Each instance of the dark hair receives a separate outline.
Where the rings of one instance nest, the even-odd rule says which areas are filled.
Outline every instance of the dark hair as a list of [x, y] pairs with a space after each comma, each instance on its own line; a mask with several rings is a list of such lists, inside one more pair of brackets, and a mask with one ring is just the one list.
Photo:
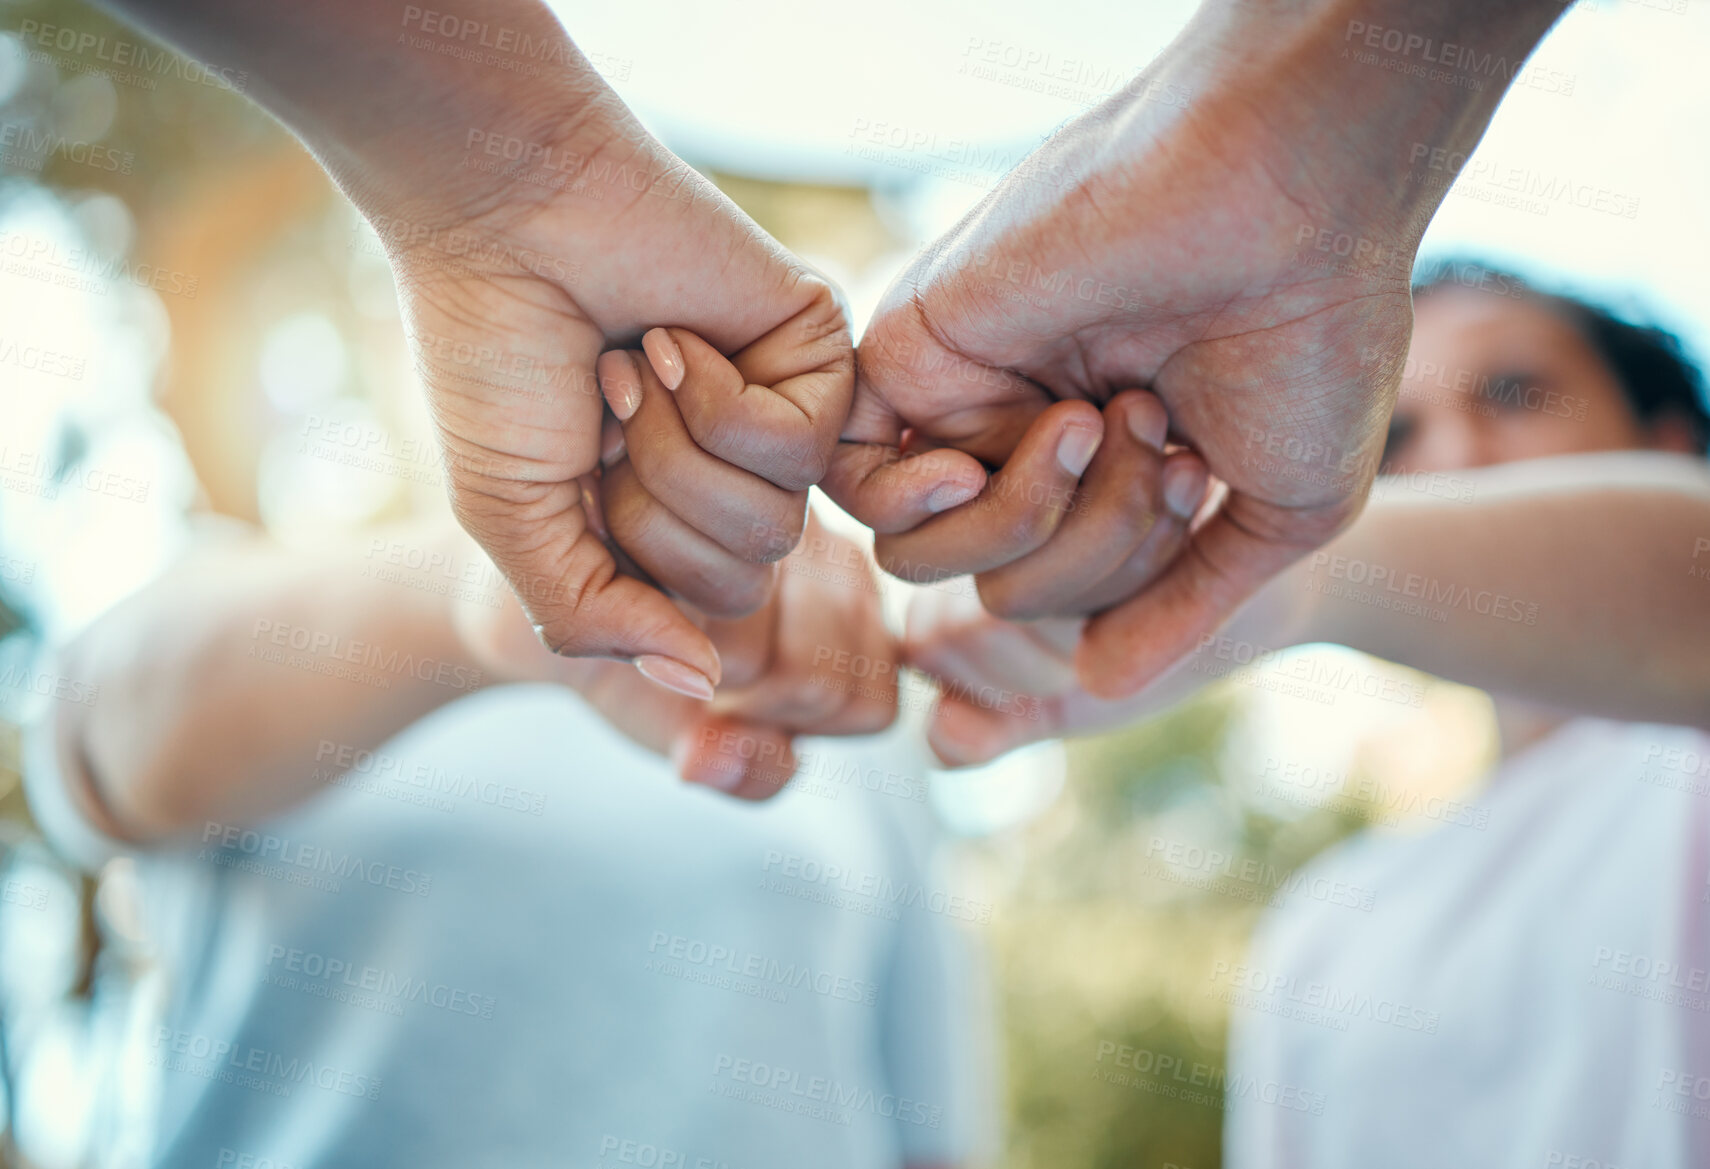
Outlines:
[[1642, 425], [1673, 418], [1689, 427], [1695, 445], [1702, 450], [1710, 441], [1710, 410], [1706, 410], [1703, 372], [1684, 352], [1679, 336], [1660, 327], [1631, 323], [1606, 308], [1575, 297], [1540, 291], [1516, 274], [1471, 260], [1451, 259], [1432, 263], [1416, 274], [1412, 290], [1415, 298], [1440, 290], [1463, 288], [1528, 300], [1557, 312], [1586, 340], [1618, 382], [1629, 406]]

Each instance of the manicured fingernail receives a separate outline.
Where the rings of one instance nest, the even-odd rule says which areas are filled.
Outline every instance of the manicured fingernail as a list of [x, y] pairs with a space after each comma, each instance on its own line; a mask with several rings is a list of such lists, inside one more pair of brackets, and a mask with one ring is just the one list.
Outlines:
[[926, 497], [925, 504], [928, 510], [934, 513], [939, 513], [967, 502], [977, 496], [981, 489], [978, 485], [951, 481], [938, 484]]
[[643, 336], [643, 347], [656, 374], [667, 389], [673, 391], [679, 388], [685, 375], [685, 364], [679, 348], [667, 330], [655, 327]]
[[641, 655], [634, 659], [634, 665], [642, 675], [654, 683], [674, 692], [691, 698], [708, 701], [714, 697], [714, 685], [704, 674], [694, 668], [662, 655]]
[[729, 760], [721, 759], [716, 761], [704, 760], [690, 773], [679, 772], [687, 782], [707, 786], [726, 793], [732, 792], [742, 784], [745, 778], [745, 772], [739, 764]]
[[1197, 462], [1177, 462], [1166, 469], [1164, 479], [1164, 502], [1171, 512], [1183, 519], [1191, 518], [1202, 501], [1208, 480], [1206, 467]]
[[608, 420], [602, 427], [600, 461], [603, 467], [612, 467], [624, 456], [626, 449], [625, 436], [621, 425]]
[[1168, 417], [1161, 408], [1145, 407], [1130, 405], [1127, 411], [1127, 425], [1130, 433], [1136, 441], [1155, 450], [1162, 451], [1168, 428]]
[[1072, 425], [1065, 428], [1057, 449], [1057, 458], [1061, 466], [1070, 474], [1078, 477], [1085, 471], [1102, 441], [1102, 431], [1091, 427]]
[[626, 421], [633, 416], [639, 407], [642, 397], [640, 380], [632, 358], [628, 353], [615, 352], [602, 355], [597, 367], [601, 390], [609, 406], [619, 421]]

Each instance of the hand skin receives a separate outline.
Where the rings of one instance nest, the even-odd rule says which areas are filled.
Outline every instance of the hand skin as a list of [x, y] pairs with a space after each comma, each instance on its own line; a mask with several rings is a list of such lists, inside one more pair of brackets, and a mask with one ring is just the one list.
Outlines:
[[[659, 591], [623, 574], [585, 516], [582, 479], [599, 465], [602, 401], [594, 364], [604, 350], [636, 344], [655, 325], [692, 329], [755, 383], [722, 411], [689, 410], [684, 420], [703, 449], [787, 491], [799, 492], [822, 476], [852, 394], [853, 352], [846, 315], [833, 288], [777, 244], [704, 179], [647, 134], [542, 5], [534, 0], [450, 0], [427, 7], [370, 0], [223, 3], [212, 0], [112, 0], [105, 6], [192, 54], [247, 76], [247, 92], [298, 135], [375, 228], [391, 257], [404, 319], [444, 451], [453, 511], [509, 579], [548, 647], [569, 656], [669, 659], [675, 676], [719, 681], [720, 659], [703, 632]], [[774, 560], [788, 548], [762, 543], [747, 554]]]
[[[1170, 560], [1127, 560], [1121, 570], [1147, 588], [1089, 622], [1076, 665], [1091, 694], [1131, 695], [1229, 617], [1262, 583], [1353, 521], [1375, 475], [1412, 325], [1408, 281], [1419, 240], [1445, 189], [1409, 180], [1418, 145], [1470, 153], [1514, 71], [1484, 76], [1478, 90], [1390, 71], [1355, 57], [1356, 52], [1407, 65], [1409, 57], [1366, 49], [1367, 30], [1398, 29], [1441, 52], [1450, 41], [1517, 65], [1563, 9], [1552, 0], [1460, 0], [1427, 6], [1392, 0], [1207, 0], [1180, 38], [1126, 89], [1055, 136], [903, 274], [887, 294], [859, 346], [856, 401], [824, 487], [843, 507], [882, 534], [875, 551], [886, 570], [987, 573], [1001, 563], [1032, 561], [1080, 581], [1087, 570], [1052, 538], [1061, 514], [1049, 495], [1028, 509], [974, 503], [936, 515], [928, 501], [942, 483], [993, 492], [985, 468], [1032, 458], [1070, 425], [1097, 428], [1091, 409], [1130, 387], [1150, 388], [1167, 406], [1173, 440], [1193, 449], [1231, 490], [1216, 517]], [[1092, 611], [1017, 591], [986, 598], [1000, 616], [1077, 615]], [[900, 457], [905, 429], [914, 455]]]
[[[1243, 662], [1295, 645], [1326, 642], [1344, 645], [1446, 678], [1570, 713], [1710, 728], [1710, 473], [1701, 459], [1668, 454], [1620, 452], [1568, 456], [1455, 473], [1452, 493], [1387, 487], [1348, 531], [1267, 584], [1220, 635], [1212, 635], [1153, 684], [1126, 700], [1105, 700], [1088, 693], [1073, 676], [1073, 653], [1081, 632], [1075, 620], [1012, 623], [933, 593], [917, 599], [909, 617], [904, 655], [951, 690], [934, 717], [929, 738], [940, 757], [954, 766], [983, 762], [1029, 741], [1117, 726], [1153, 714]], [[1023, 693], [1035, 699], [1020, 716], [954, 696], [981, 692], [980, 686]], [[1433, 612], [1408, 612], [1414, 602]]]
[[[328, 750], [369, 751], [439, 706], [479, 687], [510, 682], [554, 682], [577, 688], [607, 720], [644, 746], [670, 755], [683, 777], [751, 800], [778, 791], [796, 766], [789, 745], [795, 733], [854, 734], [882, 730], [895, 717], [897, 644], [883, 625], [870, 563], [847, 542], [819, 532], [783, 563], [782, 584], [762, 610], [733, 622], [706, 621], [707, 631], [727, 658], [726, 684], [709, 703], [659, 688], [625, 664], [556, 657], [539, 644], [513, 595], [469, 538], [446, 523], [380, 533], [318, 556], [306, 557], [249, 536], [212, 543], [107, 613], [62, 652], [57, 671], [98, 687], [97, 704], [59, 703], [54, 716], [55, 749], [71, 796], [91, 822], [112, 837], [146, 845], [196, 831], [207, 823], [249, 824], [274, 816], [310, 797], [342, 769]], [[889, 666], [855, 688], [835, 666], [856, 654]], [[426, 571], [386, 570], [394, 549], [437, 567]], [[344, 666], [367, 679], [331, 676], [312, 667]], [[440, 590], [448, 580], [473, 581], [455, 599]], [[839, 564], [842, 576], [813, 570], [815, 557]], [[407, 657], [414, 669], [386, 668]]]

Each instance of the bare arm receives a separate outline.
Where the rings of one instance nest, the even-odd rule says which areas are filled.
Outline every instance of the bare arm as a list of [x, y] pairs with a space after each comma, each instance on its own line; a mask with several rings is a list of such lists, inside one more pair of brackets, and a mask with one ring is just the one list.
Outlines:
[[1336, 642], [1461, 682], [1582, 713], [1710, 727], [1710, 469], [1699, 459], [1659, 454], [1622, 453], [1543, 460], [1457, 475], [1454, 492], [1392, 493], [1375, 503], [1349, 532], [1296, 565], [1270, 588], [1278, 608], [1299, 607], [1288, 640]]
[[[447, 594], [429, 590], [444, 584], [444, 564], [475, 563], [472, 544], [441, 526], [437, 532], [396, 532], [310, 557], [290, 552], [255, 537], [207, 546], [98, 620], [64, 651], [62, 671], [101, 687], [96, 705], [63, 704], [55, 733], [69, 794], [89, 819], [110, 835], [139, 842], [165, 837], [212, 820], [246, 822], [290, 807], [318, 789], [317, 760], [324, 742], [368, 750], [445, 702], [477, 688], [484, 679], [457, 635]], [[435, 555], [439, 571], [413, 571], [387, 562], [390, 555], [420, 563]], [[486, 567], [486, 590], [502, 598], [504, 584]]]
[[1383, 480], [1379, 497], [1349, 531], [1272, 581], [1220, 632], [1205, 637], [1158, 680], [1130, 699], [1100, 700], [1078, 684], [1071, 665], [1079, 624], [1071, 621], [1007, 622], [983, 612], [969, 597], [922, 596], [910, 610], [908, 660], [937, 677], [947, 692], [932, 725], [933, 746], [951, 764], [978, 763], [1030, 741], [1112, 727], [1151, 716], [1207, 683], [1293, 645], [1339, 643], [1450, 679], [1584, 714], [1710, 727], [1710, 466], [1675, 455], [1620, 453], [1542, 460], [1462, 474], [1410, 494]]

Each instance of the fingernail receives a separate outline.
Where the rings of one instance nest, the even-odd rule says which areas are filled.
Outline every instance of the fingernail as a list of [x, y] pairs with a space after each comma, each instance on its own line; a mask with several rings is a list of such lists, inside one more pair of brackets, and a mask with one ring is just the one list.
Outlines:
[[730, 761], [721, 759], [717, 761], [703, 761], [692, 773], [686, 774], [679, 770], [686, 782], [711, 787], [722, 792], [729, 793], [741, 785], [745, 778], [745, 772], [741, 766]]
[[977, 496], [981, 489], [978, 485], [952, 481], [948, 481], [935, 486], [926, 498], [925, 505], [930, 512], [939, 513], [967, 502]]
[[641, 655], [634, 659], [634, 665], [642, 675], [654, 683], [674, 692], [697, 700], [710, 701], [714, 696], [714, 686], [707, 676], [692, 667], [662, 655]]
[[656, 374], [667, 389], [673, 391], [679, 388], [685, 375], [685, 364], [679, 348], [667, 330], [655, 327], [643, 336], [643, 347]]
[[1163, 410], [1148, 407], [1142, 408], [1131, 404], [1127, 411], [1127, 426], [1133, 438], [1140, 443], [1155, 450], [1162, 451], [1168, 428], [1168, 419]]
[[620, 422], [626, 421], [634, 415], [641, 402], [641, 388], [639, 378], [631, 356], [626, 353], [618, 352], [602, 356], [597, 369], [602, 392], [609, 406]]
[[1201, 463], [1177, 463], [1165, 469], [1164, 502], [1171, 512], [1184, 520], [1193, 516], [1203, 498], [1207, 482], [1207, 471]]
[[1071, 425], [1065, 428], [1057, 449], [1057, 458], [1061, 466], [1070, 474], [1078, 477], [1085, 471], [1102, 441], [1102, 431], [1086, 426]]
[[607, 421], [602, 428], [602, 435], [600, 461], [603, 467], [611, 467], [622, 458], [626, 450], [625, 436], [621, 425]]
[[686, 783], [709, 787], [728, 793], [740, 785], [744, 777], [743, 769], [724, 757], [696, 758], [696, 745], [692, 737], [685, 737], [674, 744], [670, 752], [670, 760], [678, 776]]

